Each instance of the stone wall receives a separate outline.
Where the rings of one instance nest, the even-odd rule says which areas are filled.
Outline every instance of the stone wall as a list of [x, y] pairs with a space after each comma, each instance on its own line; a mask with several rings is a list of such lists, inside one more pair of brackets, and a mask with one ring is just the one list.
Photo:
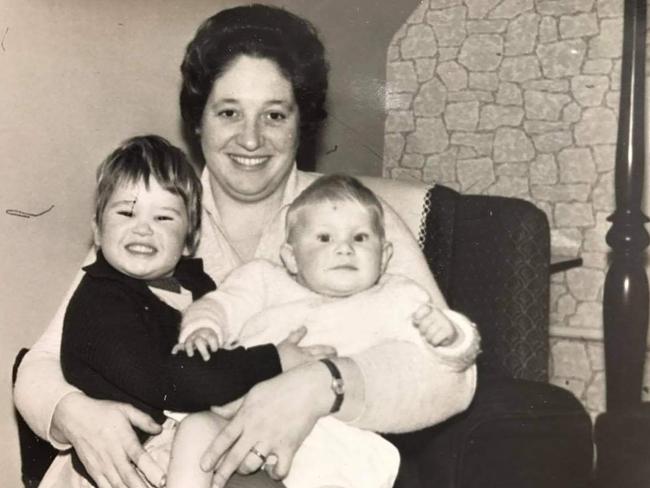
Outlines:
[[[602, 332], [602, 296], [609, 249], [605, 242], [606, 218], [614, 209], [613, 171], [619, 95], [622, 35], [622, 0], [424, 0], [395, 35], [388, 51], [384, 176], [438, 182], [463, 192], [515, 196], [534, 202], [550, 219], [553, 255], [583, 257], [583, 266], [551, 277], [551, 381], [572, 390], [593, 415], [605, 409]], [[644, 397], [649, 400], [647, 373]]]

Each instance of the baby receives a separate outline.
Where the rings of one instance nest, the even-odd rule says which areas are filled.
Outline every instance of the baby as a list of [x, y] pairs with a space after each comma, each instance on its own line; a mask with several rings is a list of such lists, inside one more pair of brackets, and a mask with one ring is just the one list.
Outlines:
[[[182, 151], [156, 135], [131, 138], [114, 151], [98, 168], [93, 230], [97, 253], [95, 262], [83, 268], [85, 272], [66, 309], [61, 348], [61, 364], [66, 380], [92, 397], [129, 403], [150, 415], [163, 426], [162, 433], [147, 440], [145, 447], [154, 458], [166, 461], [177, 422], [163, 413], [167, 410], [196, 411], [232, 401], [245, 393], [255, 384], [297, 365], [331, 351], [331, 348], [300, 348], [292, 337], [276, 346], [222, 349], [206, 361], [170, 354], [178, 338], [182, 310], [194, 300], [215, 289], [215, 283], [203, 270], [201, 259], [189, 258], [198, 244], [201, 212], [201, 184]], [[64, 452], [56, 458], [39, 487], [70, 487], [90, 486], [88, 475], [74, 453]], [[165, 480], [154, 480], [159, 487]]]
[[[384, 274], [393, 246], [385, 239], [382, 206], [374, 194], [353, 177], [333, 175], [320, 177], [290, 205], [286, 217], [286, 241], [280, 249], [284, 268], [262, 260], [253, 261], [232, 272], [218, 290], [195, 302], [185, 311], [178, 349], [192, 355], [196, 350], [207, 360], [219, 348], [276, 343], [287, 333], [303, 325], [309, 330], [302, 344], [316, 343], [334, 345], [340, 355], [349, 355], [389, 340], [405, 340], [426, 349], [442, 368], [464, 369], [473, 368], [479, 342], [477, 331], [465, 317], [449, 310], [433, 310], [434, 319], [414, 325], [414, 312], [431, 301], [426, 291], [407, 277]], [[388, 488], [393, 486], [399, 464], [399, 455], [393, 446], [377, 434], [352, 427], [330, 416], [319, 420], [296, 454], [289, 475], [283, 482], [289, 488], [341, 487], [346, 488]], [[215, 414], [204, 414], [198, 422], [191, 418], [185, 419], [191, 427], [179, 429], [172, 454], [195, 460], [196, 477], [185, 481], [185, 486], [210, 486], [211, 473], [201, 473], [197, 461], [223, 423]], [[334, 361], [324, 359], [323, 363], [333, 375], [334, 404], [331, 413], [337, 412], [345, 396], [342, 380]], [[265, 452], [262, 445], [250, 450], [268, 465], [274, 453]]]

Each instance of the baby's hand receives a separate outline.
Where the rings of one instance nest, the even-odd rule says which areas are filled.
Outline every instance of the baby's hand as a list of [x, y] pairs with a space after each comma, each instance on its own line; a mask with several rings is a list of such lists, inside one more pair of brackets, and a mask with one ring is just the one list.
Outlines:
[[304, 346], [298, 346], [299, 342], [304, 338], [307, 333], [306, 327], [302, 326], [289, 334], [283, 341], [278, 344], [277, 349], [280, 359], [282, 370], [285, 371], [309, 362], [329, 357], [335, 357], [337, 353], [336, 349], [331, 346], [322, 345]]
[[430, 304], [425, 304], [419, 308], [413, 315], [413, 323], [419, 330], [421, 335], [434, 347], [445, 346], [452, 345], [457, 338], [458, 333], [452, 322], [442, 313], [440, 309]]
[[184, 342], [176, 344], [172, 350], [172, 354], [176, 354], [180, 351], [184, 351], [188, 357], [193, 357], [195, 349], [200, 353], [204, 361], [209, 361], [212, 352], [216, 352], [220, 346], [219, 341], [219, 337], [213, 329], [204, 327], [195, 330], [186, 338]]

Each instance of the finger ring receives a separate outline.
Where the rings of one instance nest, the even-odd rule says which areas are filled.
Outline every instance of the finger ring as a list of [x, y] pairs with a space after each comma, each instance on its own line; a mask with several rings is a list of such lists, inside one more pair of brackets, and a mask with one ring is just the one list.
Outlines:
[[253, 446], [254, 447], [251, 447], [249, 451], [261, 459], [263, 464], [266, 462], [267, 456], [263, 454], [257, 449]]

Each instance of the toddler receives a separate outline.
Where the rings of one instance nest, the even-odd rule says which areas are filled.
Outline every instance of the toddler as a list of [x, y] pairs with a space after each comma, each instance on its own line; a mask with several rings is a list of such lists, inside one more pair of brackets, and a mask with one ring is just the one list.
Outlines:
[[[145, 447], [163, 467], [177, 422], [166, 415], [165, 411], [197, 411], [228, 402], [243, 395], [255, 384], [312, 358], [311, 354], [320, 352], [319, 348], [303, 349], [296, 345], [297, 339], [288, 339], [277, 346], [267, 345], [245, 349], [241, 347], [220, 350], [207, 361], [170, 353], [178, 338], [182, 310], [194, 300], [215, 289], [215, 283], [203, 270], [201, 259], [190, 258], [198, 245], [201, 213], [201, 184], [182, 151], [157, 135], [131, 138], [114, 151], [98, 168], [93, 227], [94, 241], [97, 248], [96, 261], [83, 269], [85, 273], [66, 308], [61, 348], [61, 364], [66, 380], [92, 397], [130, 403], [163, 425], [162, 433], [147, 440]], [[90, 478], [74, 454], [66, 451], [57, 457], [43, 479], [41, 487], [67, 487], [90, 486]]]
[[[253, 261], [233, 271], [218, 290], [208, 294], [188, 308], [184, 315], [178, 350], [193, 354], [197, 351], [206, 359], [222, 347], [250, 346], [277, 342], [289, 331], [304, 325], [309, 331], [302, 342], [334, 345], [340, 355], [348, 355], [388, 340], [410, 341], [428, 350], [440, 368], [473, 369], [479, 342], [477, 331], [464, 316], [449, 310], [434, 310], [426, 324], [414, 318], [414, 312], [431, 301], [425, 290], [408, 278], [383, 273], [392, 253], [391, 243], [385, 240], [382, 207], [375, 195], [355, 178], [334, 175], [320, 177], [289, 206], [286, 217], [286, 241], [281, 248], [282, 268], [264, 260]], [[400, 465], [397, 450], [379, 435], [353, 427], [329, 416], [319, 420], [296, 454], [285, 484], [288, 488], [340, 487], [345, 488], [391, 488]], [[223, 425], [215, 414], [208, 414], [195, 421], [191, 417], [185, 420], [191, 427], [180, 429], [172, 452], [197, 460], [214, 437], [214, 431]], [[344, 386], [334, 361], [324, 359], [324, 366], [332, 373], [335, 400], [331, 412], [337, 411], [344, 399]], [[196, 476], [184, 486], [209, 487], [212, 473], [202, 473], [195, 460]], [[270, 462], [273, 453], [265, 452], [263, 446], [255, 446], [251, 451], [260, 458], [261, 463]]]

